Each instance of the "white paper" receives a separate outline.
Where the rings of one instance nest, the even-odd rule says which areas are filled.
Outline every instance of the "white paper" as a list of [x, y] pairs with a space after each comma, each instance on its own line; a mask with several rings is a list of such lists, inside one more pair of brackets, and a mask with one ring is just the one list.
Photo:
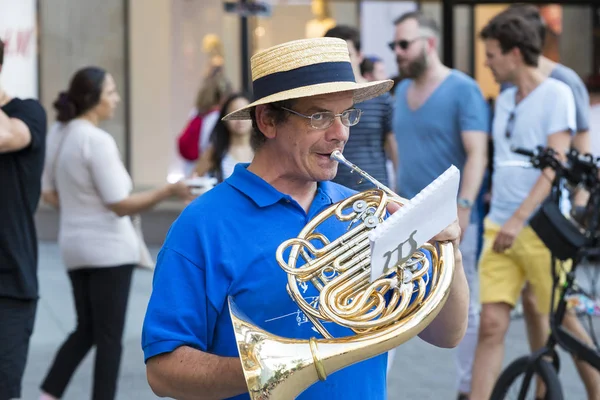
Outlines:
[[456, 166], [452, 166], [425, 188], [412, 199], [369, 233], [371, 253], [371, 282], [375, 281], [396, 265], [406, 262], [416, 250], [455, 221], [457, 217], [457, 199], [460, 177], [460, 173]]

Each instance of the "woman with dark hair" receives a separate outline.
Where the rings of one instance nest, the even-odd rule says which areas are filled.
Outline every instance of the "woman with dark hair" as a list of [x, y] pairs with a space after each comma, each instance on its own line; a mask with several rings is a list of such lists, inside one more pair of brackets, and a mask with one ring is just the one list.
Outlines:
[[120, 99], [113, 77], [101, 68], [89, 67], [80, 70], [73, 76], [68, 91], [60, 93], [54, 104], [58, 122], [52, 127], [47, 140], [47, 151], [42, 182], [43, 200], [59, 209], [59, 246], [71, 283], [77, 317], [77, 327], [60, 348], [48, 373], [42, 384], [42, 399], [57, 399], [61, 397], [77, 367], [92, 347], [96, 346], [93, 395], [93, 400], [110, 400], [115, 398], [122, 349], [121, 342], [133, 268], [140, 262], [140, 242], [130, 217], [174, 195], [186, 200], [190, 196], [188, 187], [182, 182], [166, 185], [158, 189], [132, 194], [132, 182], [121, 160], [116, 143], [111, 135], [99, 127], [100, 123], [111, 118]]
[[210, 140], [210, 146], [207, 150], [201, 157], [196, 168], [196, 175], [201, 176], [206, 174], [213, 175], [220, 183], [231, 175], [236, 164], [251, 162], [254, 156], [254, 152], [250, 143], [250, 139], [252, 128], [252, 123], [248, 120], [237, 120], [223, 121], [222, 118], [231, 112], [249, 104], [249, 100], [247, 96], [239, 93], [230, 96], [224, 103], [220, 111], [219, 119], [212, 133]]

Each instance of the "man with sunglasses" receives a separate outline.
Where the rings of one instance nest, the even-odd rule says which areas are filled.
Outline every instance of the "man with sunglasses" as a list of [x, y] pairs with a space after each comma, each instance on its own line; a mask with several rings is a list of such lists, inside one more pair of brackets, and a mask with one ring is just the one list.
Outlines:
[[462, 72], [450, 69], [443, 65], [438, 56], [439, 28], [434, 20], [417, 11], [405, 14], [396, 20], [394, 41], [389, 44], [397, 59], [400, 75], [405, 78], [399, 83], [395, 93], [395, 108], [393, 120], [393, 128], [398, 143], [399, 165], [397, 173], [397, 192], [404, 197], [412, 198], [434, 178], [452, 164], [461, 170], [461, 185], [458, 199], [459, 221], [463, 234], [461, 245], [464, 266], [471, 292], [471, 299], [467, 332], [456, 353], [458, 392], [463, 398], [470, 390], [471, 369], [478, 334], [478, 306], [476, 292], [476, 261], [479, 238], [478, 213], [475, 206], [487, 164], [489, 120], [489, 109], [476, 82]]
[[[575, 105], [572, 92], [566, 84], [544, 75], [538, 67], [541, 50], [541, 40], [534, 26], [516, 12], [506, 11], [494, 17], [480, 33], [486, 52], [486, 62], [497, 82], [509, 82], [514, 86], [505, 90], [496, 98], [492, 132], [494, 151], [491, 207], [485, 221], [484, 246], [479, 266], [481, 311], [481, 322], [473, 372], [471, 400], [488, 400], [502, 365], [504, 339], [510, 323], [510, 313], [517, 301], [525, 282], [529, 282], [536, 298], [536, 317], [544, 326], [543, 333], [548, 332], [548, 314], [551, 310], [552, 277], [549, 270], [551, 256], [547, 248], [528, 224], [529, 219], [550, 192], [553, 171], [547, 169], [542, 172], [534, 168], [525, 168], [529, 158], [514, 153], [511, 149], [517, 147], [533, 149], [539, 146], [548, 146], [563, 154], [569, 147], [575, 128]], [[544, 338], [532, 338], [533, 351], [542, 346]]]

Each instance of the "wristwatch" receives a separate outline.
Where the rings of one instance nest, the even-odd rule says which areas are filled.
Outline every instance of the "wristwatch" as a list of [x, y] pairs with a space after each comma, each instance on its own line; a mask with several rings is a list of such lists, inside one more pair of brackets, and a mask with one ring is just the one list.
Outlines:
[[469, 209], [473, 207], [473, 201], [469, 200], [465, 198], [458, 198], [457, 203], [458, 207], [463, 208]]

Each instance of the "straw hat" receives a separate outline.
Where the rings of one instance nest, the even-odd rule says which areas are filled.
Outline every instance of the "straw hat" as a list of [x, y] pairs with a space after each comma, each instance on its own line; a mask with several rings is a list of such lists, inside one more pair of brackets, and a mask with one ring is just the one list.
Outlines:
[[251, 67], [253, 83], [254, 102], [225, 116], [223, 120], [239, 120], [250, 119], [250, 111], [254, 106], [286, 100], [338, 92], [354, 91], [354, 102], [358, 103], [378, 96], [388, 91], [392, 86], [393, 82], [389, 80], [361, 83], [356, 83], [352, 67], [350, 61], [347, 43], [343, 39], [322, 37], [311, 39], [296, 40], [272, 47], [258, 53], [251, 58]]

